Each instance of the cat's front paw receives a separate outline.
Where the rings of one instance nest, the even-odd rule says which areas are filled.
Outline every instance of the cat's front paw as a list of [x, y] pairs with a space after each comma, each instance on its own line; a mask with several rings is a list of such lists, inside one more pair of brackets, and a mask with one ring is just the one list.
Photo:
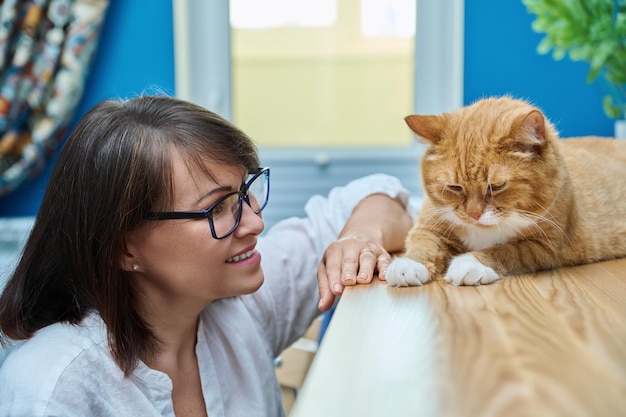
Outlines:
[[431, 277], [430, 273], [424, 265], [409, 258], [405, 257], [394, 258], [387, 268], [385, 276], [387, 283], [391, 286], [399, 287], [412, 286], [418, 286], [430, 281]]
[[491, 268], [481, 263], [472, 254], [463, 254], [452, 259], [444, 278], [446, 281], [455, 285], [478, 285], [491, 283], [500, 279], [500, 276]]

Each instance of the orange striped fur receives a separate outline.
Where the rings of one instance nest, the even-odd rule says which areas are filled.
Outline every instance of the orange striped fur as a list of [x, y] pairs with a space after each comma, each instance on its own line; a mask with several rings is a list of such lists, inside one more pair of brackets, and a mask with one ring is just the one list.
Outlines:
[[583, 138], [559, 139], [555, 128], [539, 109], [527, 102], [506, 97], [484, 99], [455, 111], [434, 116], [411, 115], [405, 119], [410, 128], [427, 146], [421, 164], [421, 171], [425, 200], [414, 227], [407, 237], [405, 257], [393, 262], [386, 273], [390, 285], [420, 285], [439, 276], [456, 285], [486, 284], [506, 276], [626, 256], [626, 141], [606, 138]]

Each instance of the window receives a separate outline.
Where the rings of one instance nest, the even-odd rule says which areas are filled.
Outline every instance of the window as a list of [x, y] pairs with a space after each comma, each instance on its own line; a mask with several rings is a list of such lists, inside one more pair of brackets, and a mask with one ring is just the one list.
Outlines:
[[386, 172], [400, 177], [412, 192], [419, 195], [418, 165], [420, 150], [402, 119], [409, 113], [438, 113], [462, 106], [462, 76], [463, 0], [257, 0], [197, 1], [174, 0], [176, 67], [176, 96], [196, 102], [232, 120], [259, 144], [263, 163], [272, 167], [273, 184], [272, 197], [265, 220], [301, 214], [304, 203], [311, 193], [324, 193], [332, 186], [372, 172]]
[[402, 117], [412, 112], [412, 88], [414, 53], [415, 2], [411, 0], [303, 0], [295, 1], [267, 0], [263, 3], [288, 3], [290, 7], [261, 8], [250, 6], [261, 2], [251, 0], [230, 0], [232, 30], [233, 121], [264, 147], [328, 147], [409, 146], [413, 141]]

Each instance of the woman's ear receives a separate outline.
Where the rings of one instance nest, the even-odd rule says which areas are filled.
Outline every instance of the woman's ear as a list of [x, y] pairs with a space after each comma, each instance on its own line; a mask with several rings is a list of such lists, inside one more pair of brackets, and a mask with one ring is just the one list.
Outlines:
[[125, 238], [121, 252], [118, 257], [118, 267], [123, 270], [129, 272], [135, 272], [139, 271], [140, 267], [140, 263], [138, 257], [136, 256], [137, 252], [134, 244], [135, 238], [135, 234], [131, 232]]

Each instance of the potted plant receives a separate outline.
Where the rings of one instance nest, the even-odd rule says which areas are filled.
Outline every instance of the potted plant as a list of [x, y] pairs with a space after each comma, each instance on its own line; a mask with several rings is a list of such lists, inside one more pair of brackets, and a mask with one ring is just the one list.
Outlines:
[[587, 82], [598, 81], [604, 91], [603, 106], [605, 113], [610, 117], [616, 119], [616, 137], [620, 137], [617, 130], [621, 128], [625, 130], [623, 137], [626, 137], [626, 88], [626, 0], [522, 0], [528, 11], [537, 16], [531, 27], [534, 31], [545, 34], [537, 49], [539, 53], [545, 54], [551, 51], [554, 59], [559, 60], [568, 55], [572, 61], [586, 61], [590, 66]]

